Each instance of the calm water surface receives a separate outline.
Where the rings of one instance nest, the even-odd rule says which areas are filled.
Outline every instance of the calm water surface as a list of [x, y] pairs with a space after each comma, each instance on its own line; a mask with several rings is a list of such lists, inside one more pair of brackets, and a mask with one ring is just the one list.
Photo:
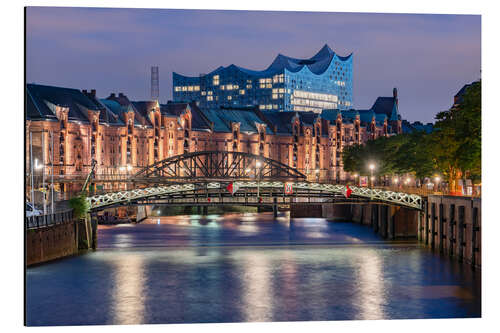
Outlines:
[[291, 219], [281, 217], [273, 221], [272, 215], [261, 213], [202, 217], [198, 216], [167, 217], [151, 219], [137, 225], [99, 226], [98, 251], [69, 258], [27, 269], [27, 325], [137, 324], [144, 323], [194, 323], [217, 322], [336, 320], [421, 318], [480, 317], [480, 274], [428, 251], [415, 242], [385, 242], [366, 227], [350, 223], [329, 222], [323, 219]]

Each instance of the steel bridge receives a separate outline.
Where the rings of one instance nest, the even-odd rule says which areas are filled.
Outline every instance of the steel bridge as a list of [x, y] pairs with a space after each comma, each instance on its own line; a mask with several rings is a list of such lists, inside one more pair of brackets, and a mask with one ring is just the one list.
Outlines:
[[[134, 189], [91, 196], [87, 198], [91, 211], [99, 210], [124, 205], [189, 205], [193, 206], [222, 205], [247, 205], [251, 206], [270, 205], [290, 205], [296, 203], [304, 204], [374, 202], [403, 206], [415, 209], [422, 209], [422, 198], [418, 195], [368, 188], [351, 186], [352, 193], [348, 199], [344, 195], [347, 186], [304, 181], [307, 177], [297, 170], [277, 161], [252, 154], [237, 152], [205, 151], [174, 156], [158, 162], [143, 169], [130, 178], [128, 182], [136, 185]], [[238, 189], [233, 195], [225, 188], [231, 183]]]

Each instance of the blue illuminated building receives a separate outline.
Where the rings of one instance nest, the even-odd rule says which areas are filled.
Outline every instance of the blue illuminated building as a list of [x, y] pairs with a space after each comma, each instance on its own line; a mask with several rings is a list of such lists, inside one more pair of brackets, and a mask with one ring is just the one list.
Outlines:
[[236, 106], [258, 106], [262, 110], [291, 111], [310, 111], [319, 113], [324, 109], [332, 109], [347, 110], [352, 108], [352, 54], [345, 57], [338, 55], [326, 44], [317, 54], [308, 59], [297, 59], [279, 54], [268, 68], [262, 71], [256, 71], [237, 66], [233, 64], [226, 67], [222, 66], [211, 72], [197, 77], [184, 76], [173, 72], [173, 98], [175, 102], [188, 102], [195, 101], [201, 109], [214, 109], [223, 106], [227, 107]]

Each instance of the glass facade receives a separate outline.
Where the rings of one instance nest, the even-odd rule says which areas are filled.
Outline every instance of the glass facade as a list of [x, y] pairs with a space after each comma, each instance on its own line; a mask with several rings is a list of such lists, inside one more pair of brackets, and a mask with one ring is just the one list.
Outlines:
[[188, 77], [173, 72], [173, 98], [175, 102], [186, 101], [196, 101], [201, 109], [211, 109], [223, 106], [251, 106], [258, 105], [261, 110], [298, 111], [308, 111], [319, 112], [323, 109], [339, 109], [344, 110], [352, 108], [352, 54], [346, 57], [337, 56], [326, 44], [316, 55], [309, 59], [297, 59], [279, 55], [265, 71], [254, 71], [233, 65], [226, 67], [220, 67], [211, 73], [194, 77]]

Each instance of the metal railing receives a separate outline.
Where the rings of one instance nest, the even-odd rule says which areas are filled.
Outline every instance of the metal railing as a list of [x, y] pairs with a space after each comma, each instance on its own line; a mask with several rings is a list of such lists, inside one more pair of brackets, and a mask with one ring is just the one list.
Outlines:
[[64, 224], [73, 221], [74, 216], [73, 209], [69, 209], [51, 214], [39, 215], [27, 217], [25, 218], [26, 228], [29, 229], [33, 229], [55, 225]]

